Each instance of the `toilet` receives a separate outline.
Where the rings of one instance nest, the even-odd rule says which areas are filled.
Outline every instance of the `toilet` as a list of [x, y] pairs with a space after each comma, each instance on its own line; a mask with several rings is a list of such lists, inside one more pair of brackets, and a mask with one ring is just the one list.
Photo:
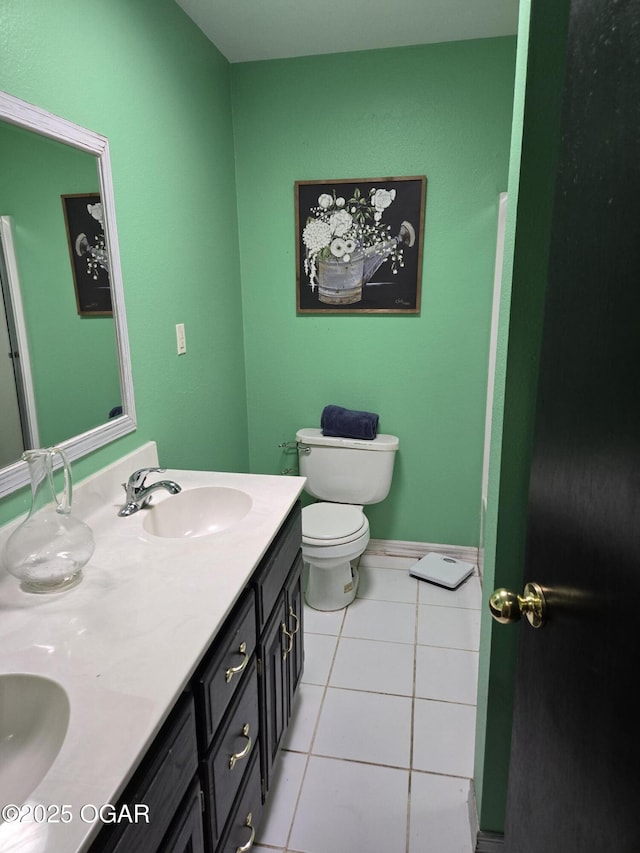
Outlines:
[[390, 489], [396, 452], [400, 441], [395, 435], [379, 434], [371, 440], [324, 436], [319, 428], [304, 428], [295, 433], [300, 475], [306, 477], [305, 491], [319, 501], [302, 508], [302, 555], [308, 570], [305, 598], [311, 608], [326, 611], [342, 609], [352, 602], [356, 595], [359, 578], [357, 564], [366, 548], [370, 538], [369, 525], [362, 506], [377, 503], [385, 499]]

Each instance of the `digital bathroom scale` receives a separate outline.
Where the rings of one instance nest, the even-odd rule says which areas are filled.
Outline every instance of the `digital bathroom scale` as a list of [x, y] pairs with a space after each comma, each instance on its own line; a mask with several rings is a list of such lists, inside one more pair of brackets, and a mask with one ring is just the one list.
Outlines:
[[461, 585], [463, 581], [471, 575], [475, 568], [475, 564], [465, 562], [443, 555], [430, 552], [413, 565], [409, 570], [410, 575], [415, 577], [449, 589], [454, 589]]

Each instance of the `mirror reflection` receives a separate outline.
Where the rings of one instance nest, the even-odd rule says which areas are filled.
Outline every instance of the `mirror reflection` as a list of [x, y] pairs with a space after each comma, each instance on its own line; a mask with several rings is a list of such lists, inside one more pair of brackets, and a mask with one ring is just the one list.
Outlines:
[[[12, 317], [9, 299], [3, 299], [4, 314], [2, 335], [6, 335], [9, 345], [1, 353], [0, 365], [3, 419], [0, 442], [0, 468], [17, 460], [27, 445], [32, 446], [23, 411], [24, 390], [19, 387], [21, 378], [14, 365], [20, 358], [20, 348], [11, 332], [19, 321], [24, 322], [29, 347], [38, 439], [41, 446], [51, 446], [106, 421], [110, 413], [122, 406], [114, 325], [111, 312], [80, 315], [72, 272], [69, 241], [63, 207], [63, 195], [95, 195], [98, 202], [100, 187], [95, 156], [13, 125], [0, 124], [0, 149], [3, 163], [11, 163], [11, 169], [3, 169], [0, 181], [0, 215], [11, 217], [15, 258], [7, 260], [8, 247], [3, 244], [3, 260], [0, 264], [3, 292], [7, 289], [7, 262], [14, 263], [18, 272], [23, 312], [23, 318]], [[79, 264], [84, 263], [91, 282], [90, 262], [79, 233], [71, 243]]]
[[0, 91], [0, 266], [0, 496], [28, 483], [25, 463], [20, 461], [23, 449], [61, 445], [73, 460], [136, 428], [133, 395], [107, 139]]

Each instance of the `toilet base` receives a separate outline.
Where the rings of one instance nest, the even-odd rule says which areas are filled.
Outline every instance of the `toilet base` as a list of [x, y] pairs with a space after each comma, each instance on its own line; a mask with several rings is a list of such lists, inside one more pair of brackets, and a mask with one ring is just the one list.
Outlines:
[[357, 566], [358, 560], [352, 562], [346, 561], [328, 568], [308, 563], [308, 578], [305, 593], [305, 601], [311, 608], [321, 611], [334, 611], [343, 609], [351, 603], [356, 596], [359, 579], [359, 574]]

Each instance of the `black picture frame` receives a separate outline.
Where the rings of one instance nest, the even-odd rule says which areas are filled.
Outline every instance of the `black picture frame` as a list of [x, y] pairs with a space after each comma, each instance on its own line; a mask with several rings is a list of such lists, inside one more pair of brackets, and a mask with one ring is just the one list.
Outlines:
[[65, 194], [61, 196], [76, 299], [77, 311], [80, 316], [113, 316], [109, 271], [109, 263], [105, 236], [100, 193], [86, 193], [84, 194]]
[[297, 314], [333, 313], [338, 314], [420, 314], [427, 176], [377, 178], [295, 181], [296, 303]]

